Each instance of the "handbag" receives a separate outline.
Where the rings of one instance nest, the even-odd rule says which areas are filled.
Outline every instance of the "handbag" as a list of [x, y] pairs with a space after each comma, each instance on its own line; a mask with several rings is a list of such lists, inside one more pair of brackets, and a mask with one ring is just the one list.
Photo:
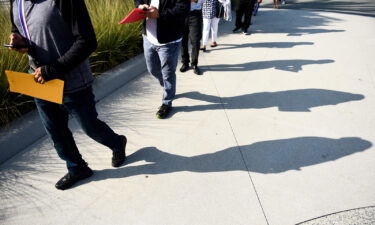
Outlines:
[[216, 3], [216, 17], [219, 18], [223, 18], [224, 16], [224, 7], [222, 3], [217, 0]]

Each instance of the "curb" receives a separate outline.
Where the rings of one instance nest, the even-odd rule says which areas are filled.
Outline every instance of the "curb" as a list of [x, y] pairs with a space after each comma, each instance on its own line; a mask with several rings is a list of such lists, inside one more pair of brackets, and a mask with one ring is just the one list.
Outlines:
[[[33, 110], [15, 121], [7, 128], [0, 129], [0, 165], [24, 150], [26, 148], [34, 143], [38, 140], [46, 135], [45, 131], [38, 114], [37, 110]], [[121, 87], [125, 84], [147, 71], [144, 56], [145, 55], [141, 54], [121, 64], [110, 70], [103, 73], [98, 77], [95, 80], [93, 84], [93, 91], [97, 101], [99, 101]]]

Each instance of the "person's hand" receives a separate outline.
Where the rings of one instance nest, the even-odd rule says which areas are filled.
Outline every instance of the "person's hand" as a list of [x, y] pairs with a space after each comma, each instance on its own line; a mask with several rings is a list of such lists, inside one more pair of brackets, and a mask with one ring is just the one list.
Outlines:
[[[9, 35], [10, 40], [10, 44], [13, 45], [27, 46], [27, 44], [20, 34], [16, 33], [11, 33], [10, 37]], [[8, 48], [11, 50], [16, 51], [23, 54], [28, 52], [28, 48]]]
[[45, 82], [45, 81], [42, 76], [41, 73], [41, 67], [37, 68], [34, 72], [34, 78], [35, 82], [42, 84], [46, 83]]
[[147, 11], [146, 14], [147, 17], [152, 19], [156, 19], [159, 18], [159, 13], [157, 8], [153, 6], [150, 6]]
[[139, 9], [143, 10], [147, 9], [145, 10], [149, 9], [150, 6], [146, 4], [142, 4], [138, 6]]
[[259, 5], [261, 2], [262, 4], [262, 0], [258, 0]]

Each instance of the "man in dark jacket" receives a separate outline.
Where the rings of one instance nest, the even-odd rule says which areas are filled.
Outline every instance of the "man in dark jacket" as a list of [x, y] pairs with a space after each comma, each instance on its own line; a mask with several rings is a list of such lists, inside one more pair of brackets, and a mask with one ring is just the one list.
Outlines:
[[118, 135], [105, 123], [97, 118], [98, 114], [95, 108], [95, 101], [92, 89], [93, 78], [88, 60], [88, 56], [96, 49], [97, 44], [95, 34], [84, 0], [11, 0], [11, 10], [12, 32], [10, 36], [10, 43], [15, 46], [26, 46], [20, 49], [10, 48], [21, 53], [28, 53], [30, 61], [30, 73], [33, 73], [35, 81], [42, 84], [46, 81], [57, 78], [65, 81], [64, 87], [63, 104], [61, 105], [38, 99], [34, 99], [42, 121], [48, 134], [52, 140], [60, 158], [67, 162], [68, 173], [56, 183], [55, 187], [62, 190], [67, 189], [80, 180], [90, 177], [93, 173], [81, 156], [76, 145], [71, 132], [68, 127], [69, 114], [75, 117], [87, 135], [96, 141], [106, 146], [112, 150], [112, 166], [119, 167], [125, 160], [126, 137]]
[[157, 78], [160, 84], [163, 88], [163, 95], [162, 104], [156, 114], [157, 118], [163, 119], [167, 117], [172, 108], [172, 102], [175, 96], [176, 90], [176, 69], [184, 25], [185, 19], [189, 12], [190, 8], [190, 0], [135, 0], [135, 6], [145, 10], [146, 19], [144, 20], [143, 35], [144, 53], [148, 70], [153, 76]]

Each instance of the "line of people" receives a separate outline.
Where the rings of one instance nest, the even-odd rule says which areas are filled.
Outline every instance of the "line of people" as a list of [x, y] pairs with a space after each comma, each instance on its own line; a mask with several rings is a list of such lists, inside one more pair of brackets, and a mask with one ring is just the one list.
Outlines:
[[[86, 134], [91, 138], [112, 150], [112, 167], [119, 167], [125, 163], [127, 138], [116, 133], [104, 122], [99, 119], [95, 106], [95, 97], [92, 90], [93, 78], [88, 60], [89, 55], [97, 48], [97, 39], [84, 0], [10, 0], [10, 9], [12, 26], [10, 38], [11, 50], [29, 54], [30, 74], [33, 74], [35, 82], [42, 84], [53, 79], [65, 80], [63, 100], [61, 105], [39, 99], [34, 99], [42, 122], [48, 135], [52, 141], [59, 157], [66, 162], [68, 172], [55, 185], [56, 189], [64, 190], [70, 188], [77, 182], [91, 176], [93, 172], [80, 154], [68, 125], [69, 115], [74, 116]], [[198, 58], [201, 38], [203, 38], [201, 50], [205, 50], [210, 30], [212, 38], [211, 47], [216, 47], [217, 32], [219, 19], [222, 15], [225, 19], [230, 20], [230, 0], [212, 0], [135, 0], [135, 6], [144, 9], [146, 18], [143, 23], [142, 31], [144, 54], [149, 73], [157, 79], [163, 89], [162, 104], [156, 112], [157, 118], [163, 119], [167, 117], [171, 110], [176, 91], [176, 70], [181, 45], [182, 47], [182, 63], [181, 72], [187, 71], [190, 62], [196, 74], [200, 74], [198, 66]], [[241, 28], [247, 33], [251, 18], [251, 6], [256, 0], [240, 0], [237, 10], [236, 26], [234, 31]], [[191, 62], [189, 57], [188, 45], [189, 39], [192, 45]], [[241, 21], [244, 14], [244, 22]]]

